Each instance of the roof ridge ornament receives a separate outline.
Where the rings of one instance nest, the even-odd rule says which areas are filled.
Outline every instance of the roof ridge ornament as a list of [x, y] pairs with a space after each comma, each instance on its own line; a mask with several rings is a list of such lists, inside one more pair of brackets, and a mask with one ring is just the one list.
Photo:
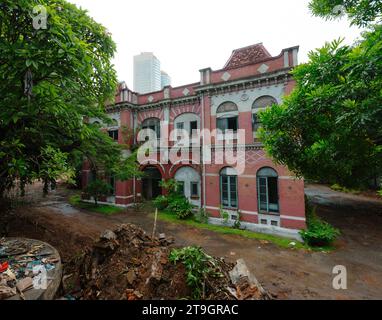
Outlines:
[[233, 51], [231, 56], [224, 67], [224, 69], [234, 68], [250, 64], [254, 64], [262, 61], [268, 58], [272, 57], [268, 50], [264, 47], [262, 43], [257, 43], [257, 44], [237, 49]]

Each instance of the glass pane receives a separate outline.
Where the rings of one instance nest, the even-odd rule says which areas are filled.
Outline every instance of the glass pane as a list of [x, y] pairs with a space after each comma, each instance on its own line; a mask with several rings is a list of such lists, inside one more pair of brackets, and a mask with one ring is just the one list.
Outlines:
[[228, 129], [230, 130], [237, 131], [238, 126], [237, 125], [237, 117], [232, 117], [234, 118], [229, 118], [227, 119], [228, 123]]
[[190, 128], [192, 134], [192, 130], [196, 130], [197, 128], [197, 121], [191, 121], [190, 124]]
[[198, 190], [198, 183], [196, 182], [191, 182], [191, 196], [195, 196], [195, 197], [199, 195]]
[[184, 195], [184, 181], [178, 181], [178, 192], [183, 195]]
[[223, 131], [224, 132], [227, 128], [227, 119], [217, 119], [217, 128]]
[[267, 185], [267, 178], [258, 178], [258, 193], [259, 205], [259, 209], [264, 211], [268, 211], [268, 204]]
[[184, 123], [183, 122], [179, 122], [178, 124], [177, 122], [176, 128], [179, 129], [184, 129]]
[[268, 180], [268, 190], [269, 206], [269, 210], [273, 212], [277, 212], [279, 211], [278, 204], [278, 189], [277, 178], [273, 177], [269, 177]]

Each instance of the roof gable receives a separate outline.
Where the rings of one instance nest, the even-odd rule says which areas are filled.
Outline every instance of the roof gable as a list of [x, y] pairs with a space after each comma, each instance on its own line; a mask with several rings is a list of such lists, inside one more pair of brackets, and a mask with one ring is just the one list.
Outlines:
[[225, 65], [223, 69], [228, 69], [235, 68], [250, 64], [254, 64], [262, 61], [268, 58], [271, 58], [271, 55], [263, 45], [261, 42], [257, 44], [238, 49], [233, 51], [231, 56]]

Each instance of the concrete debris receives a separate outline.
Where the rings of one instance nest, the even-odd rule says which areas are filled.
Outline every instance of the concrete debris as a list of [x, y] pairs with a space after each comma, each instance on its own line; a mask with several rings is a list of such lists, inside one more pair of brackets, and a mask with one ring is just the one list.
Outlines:
[[7, 299], [15, 295], [16, 295], [16, 289], [8, 286], [2, 285], [0, 285], [0, 300]]
[[254, 275], [250, 272], [244, 260], [240, 258], [233, 269], [229, 273], [230, 278], [232, 282], [236, 287], [236, 292], [235, 296], [240, 300], [267, 300], [271, 298], [265, 291]]
[[[58, 254], [51, 246], [40, 241], [20, 238], [4, 238], [0, 240], [0, 265], [2, 266], [0, 274], [0, 282], [1, 290], [0, 299], [29, 299], [33, 300], [39, 298], [44, 299], [47, 297], [53, 297], [61, 278], [61, 262]], [[48, 279], [52, 279], [52, 275], [57, 273], [58, 276], [54, 278], [56, 286], [48, 288], [46, 285]], [[42, 289], [46, 291], [42, 292], [36, 292], [30, 289]], [[28, 294], [24, 295], [27, 290]]]
[[117, 236], [116, 235], [113, 231], [109, 230], [105, 230], [101, 235], [101, 237], [99, 238], [106, 240], [116, 240]]
[[[192, 297], [192, 290], [187, 284], [185, 267], [181, 262], [174, 264], [168, 258], [173, 246], [174, 239], [162, 234], [157, 238], [149, 236], [140, 228], [132, 224], [122, 224], [113, 231], [108, 230], [104, 232], [99, 240], [90, 248], [83, 252], [81, 256], [74, 259], [67, 264], [64, 272], [62, 296], [71, 296], [77, 299], [104, 300], [129, 300], [150, 299], [159, 300], [164, 299], [168, 300]], [[264, 299], [263, 291], [254, 286], [255, 278], [251, 276], [246, 279], [241, 276], [246, 270], [240, 265], [233, 274], [234, 284], [229, 274], [235, 265], [226, 262], [221, 258], [214, 258], [214, 266], [221, 276], [215, 277], [208, 277], [205, 281], [204, 298], [216, 300], [255, 299]]]
[[165, 233], [160, 233], [159, 236], [159, 240], [164, 240], [166, 237]]
[[33, 279], [30, 277], [26, 277], [17, 282], [16, 287], [19, 292], [23, 292], [33, 288]]

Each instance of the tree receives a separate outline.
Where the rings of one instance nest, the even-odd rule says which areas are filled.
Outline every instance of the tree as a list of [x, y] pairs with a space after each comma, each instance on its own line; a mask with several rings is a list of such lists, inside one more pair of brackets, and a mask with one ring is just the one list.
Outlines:
[[102, 180], [100, 180], [96, 179], [96, 180], [90, 182], [85, 189], [85, 191], [88, 195], [93, 197], [96, 207], [98, 203], [99, 198], [103, 196], [107, 196], [110, 192], [112, 188], [109, 184]]
[[342, 45], [340, 41], [335, 41], [309, 54], [309, 62], [299, 66], [293, 70], [293, 76], [296, 81], [296, 88], [284, 101], [282, 105], [274, 106], [261, 114], [262, 128], [261, 137], [269, 154], [279, 162], [286, 165], [297, 174], [312, 179], [335, 183], [350, 187], [366, 185], [374, 177], [381, 176], [382, 170], [382, 26], [376, 26], [364, 33], [362, 40], [353, 46]]
[[[87, 154], [99, 154], [98, 167], [112, 168], [113, 173], [119, 166], [121, 176], [125, 178], [135, 172], [135, 160], [123, 157], [122, 149], [97, 127], [84, 121], [88, 118], [95, 117], [108, 122], [104, 109], [105, 102], [112, 99], [117, 85], [116, 75], [111, 63], [116, 47], [110, 35], [105, 28], [88, 16], [86, 12], [63, 0], [3, 0], [0, 5], [0, 157], [0, 197], [19, 180], [22, 188], [35, 179], [40, 179], [47, 183], [83, 160]], [[53, 171], [48, 169], [54, 159], [60, 163]], [[45, 10], [47, 15], [46, 28], [43, 24]]]
[[310, 9], [314, 15], [328, 19], [336, 19], [341, 17], [346, 14], [351, 21], [352, 24], [362, 27], [369, 25], [373, 23], [378, 23], [381, 21], [382, 11], [382, 2], [379, 0], [312, 0], [309, 5]]

